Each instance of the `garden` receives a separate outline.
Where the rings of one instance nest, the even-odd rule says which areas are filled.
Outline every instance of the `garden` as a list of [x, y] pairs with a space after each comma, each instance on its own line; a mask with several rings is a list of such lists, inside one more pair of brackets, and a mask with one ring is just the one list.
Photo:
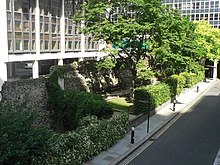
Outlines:
[[[131, 0], [130, 3], [117, 1], [95, 0], [90, 0], [82, 6], [84, 12], [76, 12], [74, 19], [76, 23], [86, 22], [82, 29], [80, 29], [82, 33], [93, 35], [97, 41], [103, 40], [110, 48], [106, 46], [103, 50], [107, 56], [99, 61], [84, 61], [62, 66], [56, 66], [51, 74], [47, 77], [47, 109], [50, 113], [50, 123], [43, 126], [40, 122], [41, 115], [35, 110], [26, 107], [24, 103], [0, 104], [0, 164], [10, 165], [15, 164], [69, 164], [79, 165], [91, 159], [96, 155], [112, 146], [120, 140], [128, 130], [129, 114], [136, 115], [142, 114], [147, 112], [147, 110], [154, 111], [159, 106], [182, 92], [185, 88], [190, 88], [199, 82], [203, 81], [205, 69], [204, 64], [207, 59], [212, 61], [220, 59], [220, 46], [219, 29], [212, 28], [209, 23], [204, 21], [198, 22], [191, 22], [188, 18], [184, 17], [177, 11], [163, 5], [161, 1], [157, 0], [147, 1]], [[58, 82], [65, 74], [73, 70], [84, 77], [89, 90], [78, 89], [74, 90], [68, 90], [62, 89]], [[132, 6], [135, 14], [128, 13]], [[124, 10], [118, 10], [120, 8]]]
[[[152, 112], [158, 106], [162, 104], [174, 96], [179, 94], [185, 88], [191, 87], [204, 79], [204, 72], [202, 71], [197, 74], [187, 73], [182, 73], [178, 75], [173, 75], [166, 78], [154, 85], [139, 86], [135, 88], [133, 102], [130, 98], [130, 94], [110, 98], [106, 99], [103, 94], [89, 93], [84, 91], [70, 90], [62, 90], [58, 83], [58, 77], [62, 77], [64, 73], [70, 71], [72, 66], [58, 66], [49, 77], [47, 80], [48, 100], [48, 109], [51, 114], [52, 122], [50, 126], [41, 125], [38, 121], [41, 116], [36, 110], [26, 108], [24, 104], [0, 105], [0, 134], [2, 138], [0, 140], [0, 164], [80, 164], [91, 159], [96, 155], [112, 146], [125, 135], [128, 130], [129, 114], [136, 115], [146, 113], [149, 108]], [[142, 103], [139, 100], [150, 102], [150, 106]]]

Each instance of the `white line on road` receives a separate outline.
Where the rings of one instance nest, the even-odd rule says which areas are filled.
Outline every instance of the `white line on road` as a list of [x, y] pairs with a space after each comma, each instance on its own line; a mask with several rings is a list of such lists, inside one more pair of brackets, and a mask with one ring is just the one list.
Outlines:
[[220, 165], [220, 147], [216, 157], [213, 165]]

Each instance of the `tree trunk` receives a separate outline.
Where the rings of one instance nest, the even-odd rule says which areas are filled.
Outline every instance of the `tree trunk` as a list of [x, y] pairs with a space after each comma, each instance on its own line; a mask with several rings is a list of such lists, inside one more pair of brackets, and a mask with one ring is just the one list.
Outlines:
[[131, 68], [132, 78], [132, 83], [130, 89], [130, 99], [133, 100], [134, 98], [134, 89], [135, 85], [136, 75], [137, 72], [135, 68], [136, 68], [135, 66], [132, 70]]

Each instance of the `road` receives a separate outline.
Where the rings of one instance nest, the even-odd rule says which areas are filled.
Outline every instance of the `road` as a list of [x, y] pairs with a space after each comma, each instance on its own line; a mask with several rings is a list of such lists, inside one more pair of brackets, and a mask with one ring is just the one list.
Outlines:
[[216, 85], [213, 87], [193, 106], [178, 120], [165, 132], [159, 137], [148, 147], [143, 151], [135, 157], [136, 153], [132, 155], [134, 155], [133, 160], [130, 161], [129, 165], [213, 165], [215, 159], [220, 147], [220, 84], [219, 80]]

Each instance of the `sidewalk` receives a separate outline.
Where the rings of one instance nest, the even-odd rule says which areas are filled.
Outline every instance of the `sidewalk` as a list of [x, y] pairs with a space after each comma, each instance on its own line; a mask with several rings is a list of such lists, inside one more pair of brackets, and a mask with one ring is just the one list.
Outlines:
[[[147, 120], [135, 128], [134, 144], [130, 144], [131, 138], [131, 132], [128, 132], [123, 139], [122, 139], [112, 147], [111, 148], [107, 150], [102, 152], [98, 155], [92, 160], [88, 162], [87, 162], [83, 165], [114, 165], [118, 164], [123, 160], [136, 149], [142, 145], [143, 143], [149, 139], [163, 127], [173, 119], [180, 113], [184, 113], [185, 112], [197, 101], [201, 98], [206, 91], [216, 83], [216, 81], [208, 79], [206, 82], [202, 82], [190, 89], [188, 89], [184, 92], [177, 96], [177, 103], [175, 107], [175, 111], [171, 110], [173, 109], [173, 104], [167, 104], [160, 110], [154, 115], [150, 118], [150, 126], [149, 133], [147, 133]], [[197, 93], [197, 86], [199, 86], [199, 90]]]

